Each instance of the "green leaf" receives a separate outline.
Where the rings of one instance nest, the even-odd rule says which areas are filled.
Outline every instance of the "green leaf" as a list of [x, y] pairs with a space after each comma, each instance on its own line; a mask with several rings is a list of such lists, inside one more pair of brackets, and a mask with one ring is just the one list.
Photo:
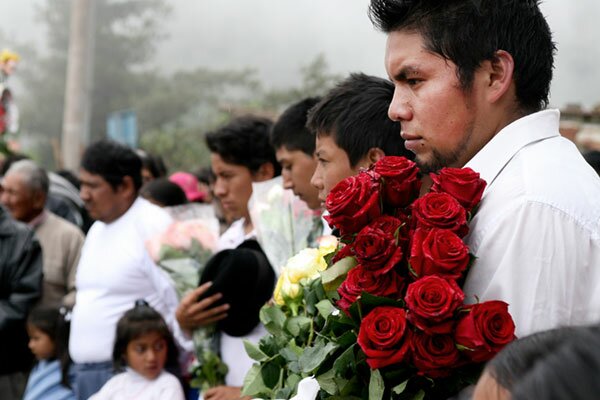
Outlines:
[[329, 299], [326, 299], [319, 301], [315, 306], [322, 317], [326, 319], [336, 308], [335, 307]]
[[333, 351], [338, 348], [338, 345], [332, 342], [329, 342], [323, 346], [323, 342], [318, 342], [315, 346], [306, 349], [302, 355], [299, 360], [299, 364], [300, 368], [303, 373], [310, 373], [314, 371], [318, 367], [319, 367], [328, 356]]
[[425, 392], [422, 390], [421, 390], [413, 396], [412, 400], [423, 400], [425, 397]]
[[261, 366], [257, 364], [254, 364], [244, 378], [243, 388], [242, 391], [242, 395], [246, 396], [250, 396], [254, 397], [260, 394], [268, 391], [264, 383], [261, 373]]
[[338, 387], [336, 381], [334, 380], [335, 374], [335, 370], [331, 369], [326, 372], [316, 377], [316, 379], [319, 384], [320, 388], [329, 394], [334, 395], [338, 393]]
[[282, 372], [281, 368], [273, 363], [266, 363], [262, 364], [260, 373], [265, 386], [271, 389], [277, 389], [276, 385], [278, 384], [280, 379], [280, 375]]
[[310, 318], [303, 316], [296, 316], [294, 317], [288, 318], [285, 324], [285, 327], [290, 334], [295, 337], [300, 336], [301, 331], [306, 331], [310, 328], [311, 320]]
[[290, 374], [287, 378], [285, 382], [285, 386], [291, 388], [295, 391], [297, 388], [298, 383], [300, 382], [302, 378], [300, 375], [296, 374]]
[[408, 382], [408, 380], [405, 380], [405, 381], [396, 386], [392, 388], [392, 392], [396, 394], [400, 394], [404, 392], [407, 386]]
[[282, 332], [286, 319], [286, 317], [282, 310], [277, 306], [263, 306], [260, 311], [259, 317], [261, 321], [265, 327], [271, 334], [276, 335], [280, 334]]
[[243, 340], [244, 347], [246, 352], [249, 356], [252, 359], [256, 361], [261, 362], [267, 360], [269, 357], [263, 352], [259, 349], [257, 345], [247, 340]]
[[321, 276], [322, 282], [324, 288], [327, 292], [336, 290], [344, 280], [347, 274], [353, 267], [357, 265], [357, 260], [353, 257], [346, 257], [337, 262], [325, 271], [321, 272]]
[[274, 398], [277, 399], [288, 399], [291, 395], [293, 391], [293, 387], [284, 387], [284, 388], [277, 390], [274, 394]]
[[382, 375], [378, 369], [374, 370], [371, 370], [371, 375], [369, 385], [369, 400], [379, 400], [383, 399], [385, 387]]
[[348, 348], [334, 361], [333, 366], [333, 370], [337, 375], [342, 376], [346, 376], [348, 372], [355, 372], [356, 365], [355, 362], [354, 348], [356, 343]]

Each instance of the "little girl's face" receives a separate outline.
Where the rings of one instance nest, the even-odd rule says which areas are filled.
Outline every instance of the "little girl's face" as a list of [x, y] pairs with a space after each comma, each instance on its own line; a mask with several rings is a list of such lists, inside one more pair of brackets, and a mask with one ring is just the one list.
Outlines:
[[164, 367], [167, 357], [167, 343], [163, 336], [156, 332], [149, 332], [130, 341], [127, 346], [126, 353], [126, 360], [129, 367], [148, 379], [153, 380], [160, 374]]
[[47, 334], [42, 331], [31, 325], [27, 325], [27, 329], [29, 337], [30, 338], [28, 344], [29, 348], [38, 360], [44, 360], [49, 359], [55, 357], [55, 352], [56, 350], [54, 342]]

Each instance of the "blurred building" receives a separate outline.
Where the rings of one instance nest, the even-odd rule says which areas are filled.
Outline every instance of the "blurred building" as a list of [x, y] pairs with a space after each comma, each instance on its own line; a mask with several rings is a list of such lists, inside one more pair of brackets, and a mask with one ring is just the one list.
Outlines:
[[561, 111], [560, 131], [562, 135], [571, 140], [577, 145], [582, 152], [593, 150], [600, 150], [600, 104], [588, 110], [584, 109], [580, 104], [567, 104]]

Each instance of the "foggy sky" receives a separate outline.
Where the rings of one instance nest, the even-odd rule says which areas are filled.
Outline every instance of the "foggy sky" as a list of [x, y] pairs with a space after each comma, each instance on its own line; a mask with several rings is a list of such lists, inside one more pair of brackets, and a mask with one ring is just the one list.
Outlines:
[[[366, 14], [368, 0], [168, 0], [174, 11], [165, 20], [165, 30], [168, 36], [157, 48], [155, 65], [167, 72], [200, 66], [227, 69], [255, 68], [267, 86], [283, 86], [294, 84], [299, 78], [299, 68], [313, 60], [316, 55], [323, 52], [332, 71], [343, 75], [356, 71], [386, 77], [383, 61], [385, 44], [385, 35], [374, 30]], [[551, 95], [551, 105], [562, 107], [567, 103], [578, 102], [587, 107], [600, 103], [600, 35], [600, 0], [546, 0], [542, 5], [558, 46], [556, 66]], [[34, 19], [34, 6], [45, 0], [0, 0], [0, 29], [11, 37], [34, 42], [42, 51], [44, 31]], [[0, 43], [0, 47], [10, 47], [10, 43]]]

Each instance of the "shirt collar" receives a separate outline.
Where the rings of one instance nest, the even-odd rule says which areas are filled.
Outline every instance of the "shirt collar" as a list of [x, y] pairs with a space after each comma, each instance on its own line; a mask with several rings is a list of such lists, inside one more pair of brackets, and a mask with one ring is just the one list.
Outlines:
[[560, 135], [558, 128], [559, 124], [560, 114], [558, 110], [553, 109], [540, 111], [526, 116], [514, 121], [502, 129], [464, 166], [470, 168], [479, 173], [481, 178], [487, 182], [486, 193], [495, 179], [511, 159], [523, 148], [530, 144]]

